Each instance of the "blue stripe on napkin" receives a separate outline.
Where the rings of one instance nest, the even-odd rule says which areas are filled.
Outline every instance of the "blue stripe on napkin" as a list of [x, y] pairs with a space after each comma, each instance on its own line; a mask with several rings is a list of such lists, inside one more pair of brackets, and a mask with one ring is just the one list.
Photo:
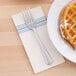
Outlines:
[[[46, 25], [46, 23], [47, 21], [45, 16], [41, 17], [35, 20], [35, 27], [37, 28], [41, 26]], [[16, 27], [18, 31], [20, 34], [31, 30], [31, 29], [28, 28], [28, 25], [24, 24], [21, 24]]]

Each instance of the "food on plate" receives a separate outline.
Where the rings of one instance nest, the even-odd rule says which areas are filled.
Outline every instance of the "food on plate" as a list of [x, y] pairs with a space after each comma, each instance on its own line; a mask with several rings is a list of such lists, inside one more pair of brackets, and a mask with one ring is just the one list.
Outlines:
[[74, 1], [72, 2], [68, 5], [65, 7], [64, 8], [62, 11], [60, 18], [60, 23], [59, 21], [60, 28], [60, 32], [62, 37], [68, 42], [69, 42], [69, 45], [70, 43], [73, 48], [76, 48], [76, 1]]

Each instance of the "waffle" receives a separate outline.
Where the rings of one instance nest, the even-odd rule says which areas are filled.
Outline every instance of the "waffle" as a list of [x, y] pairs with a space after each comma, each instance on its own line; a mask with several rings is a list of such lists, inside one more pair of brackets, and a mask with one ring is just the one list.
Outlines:
[[64, 39], [70, 43], [73, 48], [76, 48], [76, 1], [75, 1], [71, 3], [63, 9], [61, 14], [60, 21], [60, 28], [61, 34]]

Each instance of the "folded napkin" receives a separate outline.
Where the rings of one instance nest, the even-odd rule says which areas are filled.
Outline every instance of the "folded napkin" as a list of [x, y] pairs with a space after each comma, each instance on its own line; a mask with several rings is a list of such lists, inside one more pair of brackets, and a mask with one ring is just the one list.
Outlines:
[[49, 53], [53, 59], [53, 63], [50, 65], [46, 65], [43, 59], [43, 57], [41, 53], [41, 50], [37, 42], [35, 37], [34, 36], [33, 32], [29, 29], [27, 27], [25, 24], [24, 19], [23, 21], [22, 13], [18, 13], [18, 14], [12, 16], [12, 18], [16, 27], [20, 37], [22, 41], [24, 47], [28, 56], [30, 62], [35, 73], [37, 73], [45, 70], [51, 67], [55, 66], [64, 62], [64, 60], [62, 56], [60, 55], [52, 44], [49, 38], [47, 31], [46, 22], [46, 18], [41, 8], [42, 7], [35, 7], [37, 8], [32, 8], [31, 11], [33, 17], [34, 17], [37, 29], [38, 32], [40, 37], [47, 49]]

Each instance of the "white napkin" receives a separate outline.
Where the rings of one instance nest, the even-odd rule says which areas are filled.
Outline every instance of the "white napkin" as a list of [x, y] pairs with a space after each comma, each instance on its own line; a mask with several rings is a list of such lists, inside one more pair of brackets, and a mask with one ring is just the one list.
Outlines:
[[47, 31], [46, 22], [46, 18], [41, 8], [42, 7], [37, 7], [32, 9], [31, 10], [32, 16], [33, 16], [37, 25], [37, 30], [39, 34], [41, 39], [46, 47], [49, 53], [52, 57], [53, 59], [53, 63], [50, 65], [46, 65], [43, 59], [43, 57], [41, 53], [41, 50], [36, 40], [32, 31], [28, 29], [25, 25], [25, 23], [22, 16], [22, 13], [18, 13], [18, 14], [12, 16], [14, 22], [18, 32], [23, 44], [27, 54], [29, 58], [31, 64], [35, 73], [37, 73], [45, 70], [51, 67], [55, 66], [64, 62], [64, 60], [62, 56], [60, 55], [52, 44], [49, 38]]

